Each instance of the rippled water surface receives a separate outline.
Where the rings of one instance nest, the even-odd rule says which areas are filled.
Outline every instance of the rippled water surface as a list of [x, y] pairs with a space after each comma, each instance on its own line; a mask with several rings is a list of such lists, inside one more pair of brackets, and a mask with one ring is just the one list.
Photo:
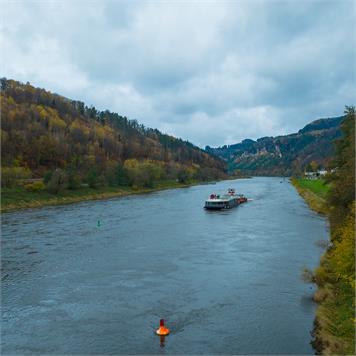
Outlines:
[[[253, 178], [158, 192], [151, 194], [9, 213], [2, 216], [2, 353], [73, 354], [145, 354], [149, 353], [212, 354], [309, 354], [313, 353], [309, 343], [315, 307], [311, 300], [312, 290], [299, 279], [303, 267], [316, 267], [322, 250], [316, 242], [328, 238], [328, 228], [325, 220], [311, 211], [288, 182], [277, 178]], [[204, 200], [212, 192], [224, 192], [230, 185], [253, 200], [230, 211], [210, 212], [202, 209]], [[160, 339], [153, 333], [161, 318], [165, 318], [172, 334], [165, 340], [165, 348], [160, 347]]]

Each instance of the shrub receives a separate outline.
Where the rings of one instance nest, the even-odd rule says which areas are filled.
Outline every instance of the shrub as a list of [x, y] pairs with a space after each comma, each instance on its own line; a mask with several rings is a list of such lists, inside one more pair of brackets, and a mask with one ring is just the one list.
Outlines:
[[96, 169], [91, 169], [88, 173], [86, 177], [86, 180], [90, 188], [98, 188], [105, 185], [105, 184], [106, 183], [104, 178], [101, 174], [100, 176], [98, 172]]
[[330, 292], [325, 288], [321, 289], [318, 289], [315, 293], [313, 297], [313, 299], [316, 303], [320, 303], [325, 300], [329, 295], [330, 297]]
[[56, 194], [63, 190], [67, 187], [67, 181], [68, 181], [66, 173], [61, 169], [56, 169], [53, 173], [47, 185], [47, 188], [49, 192]]
[[314, 283], [315, 281], [315, 277], [313, 273], [310, 269], [306, 268], [304, 268], [302, 273], [301, 275], [301, 279], [306, 283]]
[[178, 173], [177, 176], [178, 182], [183, 184], [188, 182], [190, 178], [189, 171], [187, 169], [183, 168], [181, 168]]
[[36, 182], [35, 182], [25, 185], [25, 189], [28, 191], [33, 192], [38, 192], [43, 190], [47, 187], [45, 185], [42, 181], [38, 181]]
[[93, 169], [87, 173], [86, 180], [90, 188], [95, 188], [97, 187], [98, 177], [98, 173]]
[[330, 273], [330, 271], [328, 271], [322, 266], [318, 266], [320, 267], [316, 268], [314, 276], [315, 276], [315, 282], [316, 282], [318, 286], [323, 286], [332, 279], [336, 279], [335, 278], [334, 274]]
[[51, 171], [47, 171], [44, 176], [44, 183], [47, 184], [48, 184], [52, 176], [53, 172]]
[[128, 186], [129, 184], [129, 178], [127, 169], [121, 164], [119, 164], [117, 168], [116, 177], [118, 186]]
[[162, 167], [159, 162], [146, 160], [144, 161], [139, 161], [135, 159], [129, 159], [124, 162], [123, 166], [120, 170], [121, 177], [121, 181], [125, 181], [127, 178], [127, 182], [132, 186], [143, 187], [153, 187], [156, 181], [160, 179], [163, 175], [164, 171]]
[[31, 177], [31, 172], [28, 168], [22, 167], [2, 167], [1, 172], [1, 186], [6, 187], [12, 187], [18, 184], [20, 179], [27, 179]]
[[73, 190], [78, 189], [81, 185], [82, 180], [79, 174], [71, 173], [70, 173], [68, 177], [68, 189]]

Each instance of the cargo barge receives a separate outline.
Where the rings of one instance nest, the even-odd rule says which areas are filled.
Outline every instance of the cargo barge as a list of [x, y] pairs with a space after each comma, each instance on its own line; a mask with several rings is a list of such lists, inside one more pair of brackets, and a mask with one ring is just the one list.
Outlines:
[[205, 204], [204, 208], [210, 210], [214, 210], [229, 209], [237, 206], [243, 203], [247, 202], [247, 198], [244, 195], [235, 193], [235, 189], [231, 188], [229, 188], [227, 194], [222, 195], [212, 194], [210, 196], [205, 202]]

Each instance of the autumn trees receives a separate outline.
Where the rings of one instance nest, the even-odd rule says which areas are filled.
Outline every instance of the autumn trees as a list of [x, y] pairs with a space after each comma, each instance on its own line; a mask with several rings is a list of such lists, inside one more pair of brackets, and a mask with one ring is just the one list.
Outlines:
[[188, 142], [166, 135], [155, 129], [147, 128], [135, 121], [107, 110], [99, 111], [94, 107], [89, 107], [79, 101], [73, 101], [56, 94], [25, 84], [2, 78], [1, 83], [1, 118], [2, 122], [1, 135], [3, 173], [9, 178], [4, 179], [6, 185], [12, 179], [19, 174], [11, 174], [13, 167], [22, 167], [33, 178], [41, 178], [51, 173], [55, 178], [60, 170], [65, 183], [59, 184], [66, 189], [76, 189], [84, 184], [93, 187], [104, 185], [123, 185], [152, 186], [156, 181], [164, 179], [178, 179], [178, 172], [189, 171], [189, 179], [210, 179], [224, 176], [225, 166], [224, 161], [213, 157]]
[[346, 116], [341, 125], [342, 137], [336, 141], [336, 155], [333, 165], [333, 173], [327, 178], [331, 187], [327, 200], [327, 204], [329, 208], [329, 215], [331, 226], [331, 245], [322, 258], [320, 267], [316, 271], [315, 277], [319, 288], [318, 292], [320, 305], [317, 311], [316, 324], [313, 334], [314, 338], [313, 345], [318, 354], [353, 354], [355, 349], [355, 214], [355, 107], [346, 107], [345, 112]]
[[332, 223], [338, 224], [343, 222], [343, 218], [348, 214], [355, 199], [355, 107], [346, 107], [345, 111], [346, 117], [341, 126], [342, 134], [343, 132], [342, 138], [336, 141], [336, 156], [333, 163], [334, 171], [329, 177], [328, 179], [332, 186], [328, 199], [328, 203], [333, 207], [332, 212]]

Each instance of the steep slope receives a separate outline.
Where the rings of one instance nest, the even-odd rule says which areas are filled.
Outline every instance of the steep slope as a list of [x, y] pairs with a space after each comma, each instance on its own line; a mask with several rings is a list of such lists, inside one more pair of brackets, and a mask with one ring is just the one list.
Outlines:
[[[128, 169], [141, 171], [141, 176], [154, 175], [161, 179], [174, 179], [188, 175], [198, 179], [218, 178], [224, 176], [226, 164], [220, 158], [214, 157], [190, 143], [162, 133], [155, 129], [147, 128], [137, 122], [109, 111], [99, 111], [92, 107], [85, 106], [83, 102], [72, 100], [30, 85], [3, 78], [1, 82], [1, 104], [2, 166], [7, 168], [22, 167], [31, 171], [32, 177], [39, 178], [59, 168], [66, 172], [67, 176], [75, 175], [77, 181], [86, 183], [90, 177], [96, 176], [101, 183], [119, 184], [117, 174], [125, 163]], [[139, 164], [146, 161], [146, 165]]]
[[207, 152], [222, 158], [227, 162], [230, 172], [239, 171], [245, 174], [264, 175], [289, 175], [305, 168], [314, 161], [318, 166], [326, 166], [334, 154], [334, 147], [331, 142], [340, 136], [340, 125], [344, 117], [340, 116], [335, 118], [319, 119], [307, 125], [296, 133], [284, 136], [270, 137], [265, 137], [261, 138], [256, 141], [248, 139], [244, 140], [240, 143], [228, 146], [224, 146], [216, 148], [206, 147]]

